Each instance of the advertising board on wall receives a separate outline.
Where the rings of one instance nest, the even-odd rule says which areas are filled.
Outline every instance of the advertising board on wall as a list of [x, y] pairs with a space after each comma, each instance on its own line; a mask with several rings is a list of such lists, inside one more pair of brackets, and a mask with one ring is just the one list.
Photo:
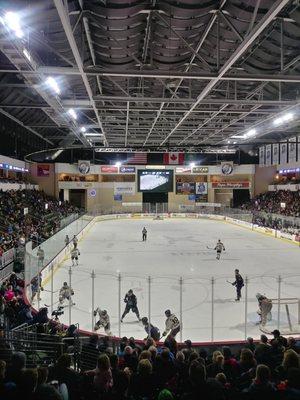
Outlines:
[[114, 182], [114, 194], [117, 195], [123, 195], [125, 194], [130, 195], [134, 195], [135, 193], [135, 182]]
[[114, 166], [101, 166], [100, 169], [101, 173], [118, 173], [118, 167]]
[[206, 194], [208, 193], [207, 186], [208, 188], [207, 183], [207, 182], [196, 182], [195, 193], [201, 195]]
[[209, 170], [209, 167], [196, 166], [198, 167], [193, 167], [192, 169], [192, 173], [197, 174], [208, 174]]
[[120, 173], [135, 173], [136, 169], [134, 166], [121, 166], [119, 170]]
[[249, 189], [250, 187], [250, 182], [248, 181], [225, 181], [223, 182], [212, 182], [212, 188], [215, 189], [220, 189], [224, 188], [229, 189]]
[[187, 195], [196, 193], [195, 192], [195, 183], [193, 182], [176, 182], [176, 194], [182, 194]]
[[37, 176], [42, 177], [49, 177], [50, 175], [50, 165], [48, 164], [38, 164], [37, 167]]

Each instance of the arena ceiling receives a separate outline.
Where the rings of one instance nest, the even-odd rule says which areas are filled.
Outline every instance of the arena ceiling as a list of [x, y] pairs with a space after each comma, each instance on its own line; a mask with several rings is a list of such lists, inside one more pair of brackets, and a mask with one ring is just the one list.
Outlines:
[[186, 0], [182, 1], [162, 0], [76, 0], [72, 1], [54, 0], [1, 1], [0, 40], [0, 107], [1, 123], [11, 120], [7, 126], [19, 125], [41, 148], [51, 148], [76, 146], [148, 150], [199, 148], [214, 146], [237, 146], [278, 140], [297, 133], [299, 109], [300, 57], [299, 51], [300, 25], [300, 11], [299, 0]]

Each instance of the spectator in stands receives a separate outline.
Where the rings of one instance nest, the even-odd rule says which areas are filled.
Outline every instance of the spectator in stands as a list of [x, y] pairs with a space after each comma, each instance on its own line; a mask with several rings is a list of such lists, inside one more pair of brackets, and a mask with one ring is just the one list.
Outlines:
[[213, 354], [212, 359], [212, 363], [208, 365], [206, 369], [207, 373], [207, 376], [213, 378], [219, 373], [223, 373], [224, 371], [224, 357], [220, 351], [214, 351]]
[[282, 336], [279, 330], [275, 329], [272, 333], [274, 337], [275, 338], [271, 339], [271, 346], [274, 341], [277, 341], [279, 345], [283, 347], [287, 347], [288, 343], [286, 338]]
[[112, 395], [113, 400], [121, 400], [125, 399], [125, 395], [129, 385], [129, 378], [128, 374], [119, 368], [119, 360], [117, 355], [113, 354], [111, 354], [109, 358], [110, 360], [112, 375], [113, 382]]
[[89, 339], [88, 343], [87, 343], [82, 346], [81, 355], [81, 364], [80, 362], [81, 370], [82, 372], [93, 369], [97, 362], [99, 355], [98, 343], [99, 339], [97, 334], [93, 334]]
[[266, 364], [266, 365], [270, 366], [270, 362], [271, 346], [268, 342], [268, 339], [266, 335], [262, 334], [260, 337], [260, 341], [256, 346], [256, 348], [254, 354], [258, 364]]
[[300, 369], [298, 368], [290, 368], [287, 374], [287, 380], [282, 382], [278, 385], [278, 389], [283, 395], [283, 399], [288, 400], [298, 400], [300, 397]]
[[256, 399], [261, 399], [265, 398], [270, 399], [270, 395], [275, 393], [276, 389], [274, 385], [271, 381], [271, 373], [270, 368], [265, 365], [261, 364], [257, 366], [256, 375], [256, 376], [253, 382], [245, 392], [250, 393], [255, 396], [252, 397]]
[[298, 355], [294, 350], [290, 349], [284, 352], [282, 364], [276, 368], [275, 372], [277, 376], [277, 380], [283, 380], [287, 379], [288, 372], [290, 368], [300, 368], [300, 360]]
[[110, 391], [113, 385], [113, 381], [111, 367], [110, 363], [109, 358], [106, 354], [101, 354], [98, 359], [96, 368], [94, 370], [86, 371], [85, 374], [88, 375], [93, 376], [94, 387], [95, 387], [98, 397]]
[[128, 390], [128, 397], [132, 396], [134, 398], [153, 398], [155, 391], [155, 380], [154, 376], [152, 372], [152, 366], [150, 360], [144, 359], [139, 361], [136, 374], [135, 372], [131, 377], [130, 382]]
[[19, 386], [20, 383], [20, 379], [22, 374], [25, 369], [26, 365], [26, 357], [25, 353], [21, 352], [14, 352], [12, 355], [9, 365], [7, 366], [6, 373], [5, 381], [8, 382], [12, 382]]

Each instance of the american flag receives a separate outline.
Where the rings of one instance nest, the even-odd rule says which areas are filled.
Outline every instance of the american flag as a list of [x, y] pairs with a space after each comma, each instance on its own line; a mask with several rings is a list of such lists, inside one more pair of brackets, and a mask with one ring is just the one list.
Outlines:
[[123, 163], [128, 164], [147, 164], [147, 153], [145, 152], [140, 152], [136, 153], [129, 153], [127, 154], [127, 158], [125, 162]]

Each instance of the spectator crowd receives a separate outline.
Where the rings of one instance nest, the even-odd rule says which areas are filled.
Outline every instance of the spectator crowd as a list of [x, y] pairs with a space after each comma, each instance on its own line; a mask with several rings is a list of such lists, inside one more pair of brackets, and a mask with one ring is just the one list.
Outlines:
[[54, 198], [47, 196], [43, 191], [29, 190], [21, 190], [15, 191], [0, 191], [0, 254], [13, 247], [17, 247], [21, 244], [24, 245], [27, 240], [32, 240], [37, 243], [41, 243], [55, 233], [60, 228], [60, 220], [74, 212], [78, 212], [77, 208], [72, 206], [66, 202], [60, 202]]

